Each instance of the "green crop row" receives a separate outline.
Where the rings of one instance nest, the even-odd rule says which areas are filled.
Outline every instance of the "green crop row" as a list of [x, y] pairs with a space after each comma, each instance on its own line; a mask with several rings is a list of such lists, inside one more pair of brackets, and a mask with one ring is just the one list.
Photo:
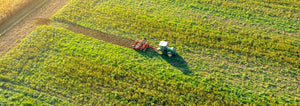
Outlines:
[[[21, 86], [51, 95], [57, 100], [65, 103], [93, 105], [110, 104], [147, 104], [151, 105], [155, 104], [159, 105], [167, 104], [174, 105], [185, 104], [190, 105], [195, 104], [206, 104], [210, 105], [225, 104], [237, 105], [238, 104], [268, 104], [289, 103], [289, 100], [285, 100], [275, 95], [272, 96], [263, 94], [258, 95], [255, 93], [245, 92], [241, 88], [229, 87], [221, 82], [218, 78], [209, 77], [204, 79], [200, 79], [182, 74], [182, 73], [160, 56], [149, 58], [133, 50], [94, 39], [62, 29], [46, 26], [39, 28], [26, 38], [15, 48], [2, 58], [0, 62], [0, 75], [4, 77], [5, 81]], [[51, 98], [46, 100], [42, 99], [40, 100], [51, 104]]]
[[[0, 83], [0, 105], [39, 105], [66, 105], [66, 103], [61, 101], [59, 98], [52, 96], [47, 93], [37, 91], [23, 86], [19, 86], [11, 83], [12, 82], [6, 82], [1, 78], [1, 80], [5, 82], [3, 82]], [[7, 77], [9, 77], [8, 75]]]

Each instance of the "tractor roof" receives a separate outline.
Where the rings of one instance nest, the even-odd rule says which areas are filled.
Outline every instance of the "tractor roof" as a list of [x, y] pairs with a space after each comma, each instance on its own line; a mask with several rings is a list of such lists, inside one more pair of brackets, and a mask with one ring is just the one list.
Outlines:
[[167, 46], [168, 42], [164, 41], [160, 41], [159, 46]]

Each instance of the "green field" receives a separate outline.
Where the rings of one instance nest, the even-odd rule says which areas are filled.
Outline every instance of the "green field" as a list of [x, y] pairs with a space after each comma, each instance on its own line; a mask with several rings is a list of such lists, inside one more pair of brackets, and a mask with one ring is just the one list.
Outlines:
[[[291, 11], [290, 17], [273, 17], [262, 15], [267, 13], [255, 13], [260, 16], [255, 16], [253, 12], [240, 9], [231, 9], [231, 7], [224, 7], [220, 9], [216, 8], [214, 4], [209, 4], [200, 1], [196, 2], [187, 2], [164, 0], [142, 0], [114, 0], [110, 1], [104, 0], [103, 1], [96, 0], [92, 1], [74, 1], [71, 3], [53, 18], [58, 21], [67, 22], [108, 33], [126, 37], [136, 39], [135, 35], [145, 35], [154, 41], [159, 42], [159, 39], [166, 39], [177, 45], [179, 50], [187, 48], [196, 53], [201, 52], [203, 48], [207, 48], [215, 50], [223, 54], [230, 53], [234, 53], [235, 55], [228, 58], [251, 58], [246, 61], [243, 59], [242, 62], [257, 62], [263, 64], [269, 63], [270, 65], [281, 66], [293, 65], [291, 66], [299, 69], [300, 65], [299, 50], [300, 52], [299, 27], [300, 23], [299, 18], [300, 13]], [[249, 18], [243, 18], [246, 12], [249, 16]], [[248, 4], [251, 8], [255, 8], [257, 6]], [[263, 12], [269, 10], [262, 8], [260, 8]], [[224, 4], [217, 7], [221, 7], [228, 2], [224, 2]], [[264, 22], [267, 25], [259, 25]], [[273, 22], [275, 23], [267, 23], [264, 21]], [[275, 24], [277, 20], [280, 25]], [[242, 3], [235, 5], [244, 5]], [[299, 6], [295, 8], [299, 10]], [[284, 28], [289, 25], [291, 27]], [[239, 14], [232, 14], [234, 13], [241, 13]], [[267, 30], [273, 30], [271, 32]]]
[[8, 101], [3, 101], [0, 103], [14, 103], [18, 104], [25, 97], [29, 98], [30, 103], [41, 103], [55, 105], [63, 103], [77, 104], [98, 105], [103, 103], [120, 104], [171, 104], [175, 105], [182, 104], [195, 104], [199, 103], [216, 104], [262, 103], [275, 103], [275, 98], [242, 98], [253, 93], [246, 93], [238, 89], [233, 88], [229, 88], [222, 84], [218, 79], [212, 78], [204, 80], [182, 74], [176, 67], [172, 66], [163, 58], [159, 56], [154, 56], [150, 59], [148, 54], [141, 54], [129, 48], [124, 48], [65, 30], [48, 26], [44, 26], [39, 28], [30, 35], [17, 47], [6, 55], [0, 63], [1, 77], [1, 90], [5, 96], [0, 98]]
[[[76, 105], [125, 104], [158, 105], [190, 105], [197, 104], [208, 105], [225, 104], [229, 105], [246, 104], [264, 105], [269, 104], [277, 104], [299, 105], [300, 101], [300, 28], [300, 1], [290, 0], [279, 1], [269, 0], [255, 0], [251, 1], [239, 0], [224, 1], [202, 0], [185, 1], [180, 0], [72, 0], [67, 5], [51, 18], [58, 23], [53, 23], [49, 26], [42, 26], [33, 32], [16, 47], [0, 59], [0, 104], [41, 104], [60, 105], [67, 104]], [[67, 23], [133, 40], [140, 39], [145, 35], [152, 46], [157, 47], [160, 40], [165, 40], [178, 51], [179, 56], [171, 58], [148, 52], [140, 52], [124, 47], [129, 45], [116, 45], [66, 30]]]
[[[171, 46], [175, 46], [179, 53], [187, 63], [186, 67], [182, 66], [176, 67], [184, 72], [189, 71], [193, 72], [192, 76], [200, 78], [207, 77], [219, 78], [224, 83], [228, 83], [229, 86], [238, 86], [249, 92], [256, 92], [262, 94], [272, 95], [276, 94], [290, 99], [299, 101], [299, 60], [300, 45], [299, 32], [299, 13], [294, 10], [299, 10], [299, 2], [291, 1], [281, 5], [276, 2], [264, 3], [262, 1], [248, 2], [236, 1], [228, 2], [214, 1], [213, 3], [198, 0], [197, 2], [181, 1], [177, 0], [173, 1], [169, 0], [128, 0], [98, 1], [74, 1], [52, 17], [57, 21], [74, 24], [123, 37], [134, 39], [139, 39], [143, 36], [147, 36], [152, 43], [157, 45], [160, 40], [166, 40], [171, 42]], [[286, 11], [292, 12], [283, 16], [269, 15], [264, 14], [283, 14]], [[283, 11], [276, 11], [278, 6], [282, 7]], [[240, 9], [246, 7], [251, 9]], [[238, 10], [232, 7], [240, 8]]]

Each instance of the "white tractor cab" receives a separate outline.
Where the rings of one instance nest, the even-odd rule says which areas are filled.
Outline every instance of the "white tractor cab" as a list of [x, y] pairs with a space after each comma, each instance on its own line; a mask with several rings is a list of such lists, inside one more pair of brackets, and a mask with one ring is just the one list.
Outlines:
[[159, 48], [157, 48], [157, 53], [161, 55], [163, 55], [163, 54], [168, 56], [171, 57], [177, 54], [177, 52], [175, 51], [173, 47], [168, 47], [168, 42], [164, 41], [160, 41], [159, 46]]

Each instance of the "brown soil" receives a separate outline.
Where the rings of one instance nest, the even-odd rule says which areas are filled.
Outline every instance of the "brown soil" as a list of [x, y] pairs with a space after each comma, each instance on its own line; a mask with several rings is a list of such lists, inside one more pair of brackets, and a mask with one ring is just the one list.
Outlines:
[[53, 20], [42, 18], [35, 18], [34, 20], [36, 25], [49, 25], [52, 21]]
[[75, 25], [68, 24], [68, 27], [65, 28], [76, 33], [80, 33], [81, 34], [90, 36], [100, 40], [104, 40], [103, 41], [118, 45], [125, 47], [126, 47], [130, 48], [131, 46], [134, 42], [134, 40], [122, 37], [117, 37], [119, 36], [103, 33], [96, 30], [93, 30], [79, 26]]
[[7, 13], [5, 17], [1, 18], [0, 19], [0, 24], [3, 22], [16, 14], [25, 7], [34, 2], [36, 0], [25, 0], [20, 4], [18, 4], [14, 7], [16, 8], [14, 8], [8, 13]]
[[37, 18], [33, 20], [35, 20], [35, 24], [40, 25], [50, 25], [48, 24], [52, 23], [56, 24], [54, 23], [64, 24], [63, 28], [64, 28], [73, 32], [81, 34], [92, 37], [99, 40], [103, 40], [103, 41], [107, 42], [121, 46], [129, 48], [131, 48], [132, 45], [135, 41], [131, 39], [126, 38], [118, 36], [105, 33], [95, 30], [94, 30], [77, 25], [70, 24], [66, 23], [64, 23], [53, 21], [49, 19], [39, 18]]
[[[49, 18], [53, 15], [66, 4], [69, 0], [49, 0], [46, 4], [36, 10], [29, 15], [23, 20], [17, 24], [11, 29], [3, 35], [0, 36], [0, 57], [1, 57], [7, 53], [10, 49], [14, 47], [24, 38], [28, 35], [39, 26], [42, 24], [37, 22], [36, 20], [43, 19], [51, 19]], [[49, 21], [43, 21], [47, 23]]]
[[[107, 42], [121, 46], [129, 48], [131, 48], [132, 45], [135, 41], [131, 39], [126, 38], [118, 36], [105, 33], [95, 30], [94, 30], [77, 25], [70, 24], [64, 23], [60, 23], [65, 25], [62, 27], [73, 32], [81, 34], [92, 37], [99, 40], [103, 40], [103, 41]], [[33, 20], [35, 20], [35, 24], [40, 25], [49, 25], [51, 23], [59, 23], [61, 22], [56, 22], [49, 19], [37, 18]]]

